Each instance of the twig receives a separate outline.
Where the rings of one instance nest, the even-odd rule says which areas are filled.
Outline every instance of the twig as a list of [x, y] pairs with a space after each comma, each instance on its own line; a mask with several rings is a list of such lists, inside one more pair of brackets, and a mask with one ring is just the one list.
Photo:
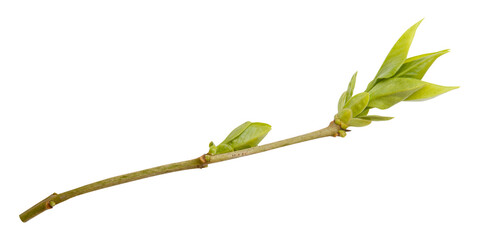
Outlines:
[[174, 163], [164, 165], [105, 179], [59, 194], [54, 193], [25, 211], [20, 216], [21, 221], [26, 222], [41, 213], [73, 197], [97, 190], [125, 183], [145, 178], [172, 172], [198, 168], [203, 168], [210, 164], [250, 155], [278, 148], [302, 142], [324, 137], [333, 136], [338, 136], [340, 126], [331, 121], [328, 127], [317, 131], [287, 139], [259, 146], [222, 154], [216, 155], [206, 155], [190, 160]]

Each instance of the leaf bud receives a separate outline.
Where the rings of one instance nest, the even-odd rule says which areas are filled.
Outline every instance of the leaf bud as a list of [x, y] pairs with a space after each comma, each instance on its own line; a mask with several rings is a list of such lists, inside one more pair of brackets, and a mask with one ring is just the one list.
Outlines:
[[335, 115], [335, 121], [334, 119], [335, 124], [340, 125], [341, 123], [340, 118], [339, 120], [338, 115]]
[[337, 114], [337, 116], [341, 123], [347, 124], [348, 125], [352, 117], [352, 110], [348, 108], [345, 108]]
[[236, 151], [257, 146], [263, 139], [268, 133], [271, 129], [271, 126], [265, 123], [255, 122], [251, 122], [247, 121], [233, 130], [226, 138], [224, 141], [217, 146], [212, 142], [210, 144], [209, 154], [213, 155]]

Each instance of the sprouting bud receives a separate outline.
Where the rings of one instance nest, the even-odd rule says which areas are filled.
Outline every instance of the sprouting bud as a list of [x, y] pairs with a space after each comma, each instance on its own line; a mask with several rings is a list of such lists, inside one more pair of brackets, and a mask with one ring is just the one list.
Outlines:
[[348, 127], [348, 125], [352, 117], [352, 113], [351, 109], [347, 108], [345, 108], [337, 114], [335, 115], [334, 120], [335, 124], [337, 124], [342, 129], [347, 129]]
[[352, 110], [348, 108], [345, 108], [336, 115], [337, 117], [340, 121], [340, 123], [343, 123], [348, 125], [352, 117]]
[[340, 125], [341, 125], [341, 121], [338, 117], [338, 115], [336, 115], [334, 120], [335, 124]]
[[233, 130], [227, 137], [224, 141], [217, 146], [212, 142], [210, 143], [209, 148], [210, 146], [209, 154], [213, 155], [236, 151], [257, 146], [263, 139], [268, 133], [271, 129], [271, 126], [269, 124], [257, 122], [251, 122], [247, 121]]
[[341, 96], [338, 103], [338, 112], [335, 116], [335, 123], [342, 129], [349, 127], [361, 127], [369, 125], [373, 121], [385, 121], [393, 118], [375, 115], [368, 115], [371, 108], [377, 108], [383, 110], [387, 109], [403, 101], [421, 101], [428, 100], [457, 88], [452, 86], [442, 86], [427, 82], [422, 80], [428, 70], [435, 61], [441, 56], [450, 51], [448, 49], [440, 51], [415, 56], [407, 58], [417, 28], [422, 21], [421, 20], [409, 28], [398, 40], [391, 49], [373, 80], [369, 83], [365, 92], [360, 93], [352, 96], [356, 80], [356, 72], [350, 82], [347, 89]]

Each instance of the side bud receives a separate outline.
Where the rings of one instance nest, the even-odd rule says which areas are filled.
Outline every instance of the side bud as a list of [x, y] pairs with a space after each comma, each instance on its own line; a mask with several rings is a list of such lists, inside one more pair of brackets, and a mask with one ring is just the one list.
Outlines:
[[236, 151], [257, 146], [263, 139], [268, 133], [271, 129], [271, 126], [269, 124], [257, 122], [250, 122], [248, 121], [233, 130], [222, 143], [216, 146], [212, 141], [209, 146], [210, 147], [209, 154], [213, 155]]
[[347, 129], [348, 127], [348, 125], [352, 118], [352, 113], [351, 109], [347, 108], [345, 108], [337, 114], [335, 116], [334, 122], [338, 125], [343, 129]]

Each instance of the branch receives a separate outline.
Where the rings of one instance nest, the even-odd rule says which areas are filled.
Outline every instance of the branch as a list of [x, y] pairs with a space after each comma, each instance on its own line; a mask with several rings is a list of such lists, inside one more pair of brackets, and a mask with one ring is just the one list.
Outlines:
[[198, 168], [203, 168], [210, 164], [250, 155], [290, 145], [319, 138], [331, 136], [336, 137], [341, 127], [332, 121], [329, 126], [323, 129], [314, 132], [279, 141], [259, 146], [222, 154], [216, 155], [206, 155], [190, 160], [174, 163], [164, 165], [105, 179], [59, 194], [54, 193], [49, 196], [21, 214], [20, 218], [22, 222], [26, 222], [44, 211], [52, 208], [56, 205], [73, 197], [97, 190], [125, 183], [145, 178], [172, 172]]

